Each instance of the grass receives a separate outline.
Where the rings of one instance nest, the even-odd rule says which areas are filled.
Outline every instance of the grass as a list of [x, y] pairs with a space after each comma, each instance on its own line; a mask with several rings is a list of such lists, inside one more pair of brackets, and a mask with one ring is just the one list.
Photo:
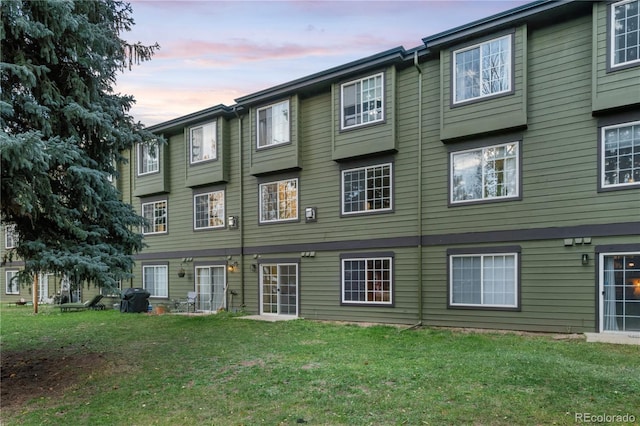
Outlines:
[[[628, 423], [640, 422], [640, 347], [587, 343], [580, 339], [558, 340], [546, 335], [519, 335], [512, 333], [469, 333], [437, 329], [404, 330], [386, 326], [363, 327], [301, 320], [271, 323], [235, 319], [233, 315], [193, 316], [130, 314], [108, 311], [62, 313], [44, 306], [36, 317], [27, 307], [1, 307], [2, 359], [18, 354], [18, 360], [32, 353], [59, 361], [61, 378], [73, 379], [62, 388], [27, 400], [22, 405], [2, 408], [2, 424], [51, 425], [153, 425], [289, 425], [306, 423], [312, 425], [519, 425], [576, 424], [576, 413], [627, 417]], [[3, 363], [3, 392], [12, 392], [11, 368]], [[75, 368], [64, 361], [86, 358], [90, 365]]]

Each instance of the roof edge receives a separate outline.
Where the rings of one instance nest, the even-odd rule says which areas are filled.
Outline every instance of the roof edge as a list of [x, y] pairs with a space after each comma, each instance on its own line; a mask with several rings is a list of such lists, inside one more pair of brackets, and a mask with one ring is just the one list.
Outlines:
[[536, 1], [478, 20], [472, 22], [422, 39], [425, 46], [430, 49], [436, 49], [446, 44], [450, 44], [462, 38], [466, 38], [480, 32], [488, 31], [498, 26], [506, 25], [536, 14], [563, 6], [575, 0], [536, 0]]

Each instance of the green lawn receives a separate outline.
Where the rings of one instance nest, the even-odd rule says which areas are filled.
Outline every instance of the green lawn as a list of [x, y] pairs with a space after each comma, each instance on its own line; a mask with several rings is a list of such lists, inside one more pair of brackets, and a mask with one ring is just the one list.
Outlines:
[[[64, 313], [43, 305], [36, 316], [29, 307], [4, 307], [0, 309], [2, 353], [2, 424], [58, 425], [292, 425], [296, 424], [323, 425], [527, 425], [576, 424], [576, 414], [590, 420], [606, 414], [605, 420], [629, 420], [630, 425], [640, 423], [640, 346], [585, 343], [582, 339], [558, 340], [546, 335], [524, 336], [508, 333], [471, 333], [429, 329], [406, 330], [385, 326], [364, 327], [299, 320], [273, 323], [237, 319], [228, 314], [192, 317], [173, 315], [124, 314], [116, 311], [92, 311]], [[28, 395], [20, 404], [14, 402], [19, 391]]]

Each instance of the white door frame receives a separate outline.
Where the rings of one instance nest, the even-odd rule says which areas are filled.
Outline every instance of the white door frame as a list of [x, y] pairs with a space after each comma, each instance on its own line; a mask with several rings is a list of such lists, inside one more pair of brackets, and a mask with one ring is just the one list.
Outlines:
[[[280, 316], [297, 317], [299, 312], [299, 264], [295, 262], [279, 262], [269, 263], [265, 262], [265, 263], [260, 264], [259, 281], [259, 308], [260, 315], [269, 315]], [[264, 267], [276, 267], [276, 273], [275, 293], [276, 298], [275, 303], [277, 312], [264, 312], [265, 297], [264, 290], [265, 286], [264, 279]], [[281, 304], [283, 295], [282, 288], [285, 287], [294, 288], [295, 305], [295, 313], [281, 313], [281, 307], [286, 304], [282, 303]], [[284, 266], [295, 266], [295, 285], [283, 284], [280, 275], [280, 268]], [[285, 293], [290, 296], [292, 293]]]

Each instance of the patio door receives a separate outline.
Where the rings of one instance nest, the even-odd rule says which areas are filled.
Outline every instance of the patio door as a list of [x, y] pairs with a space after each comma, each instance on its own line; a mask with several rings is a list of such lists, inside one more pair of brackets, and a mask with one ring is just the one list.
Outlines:
[[600, 254], [600, 332], [640, 332], [640, 253], [621, 253], [617, 254]]
[[195, 266], [195, 289], [197, 294], [196, 305], [196, 310], [200, 311], [213, 312], [226, 308], [225, 292], [226, 280], [225, 266]]
[[260, 280], [261, 314], [268, 314], [298, 316], [298, 300], [297, 296], [298, 290], [298, 264], [262, 264], [260, 270]]

